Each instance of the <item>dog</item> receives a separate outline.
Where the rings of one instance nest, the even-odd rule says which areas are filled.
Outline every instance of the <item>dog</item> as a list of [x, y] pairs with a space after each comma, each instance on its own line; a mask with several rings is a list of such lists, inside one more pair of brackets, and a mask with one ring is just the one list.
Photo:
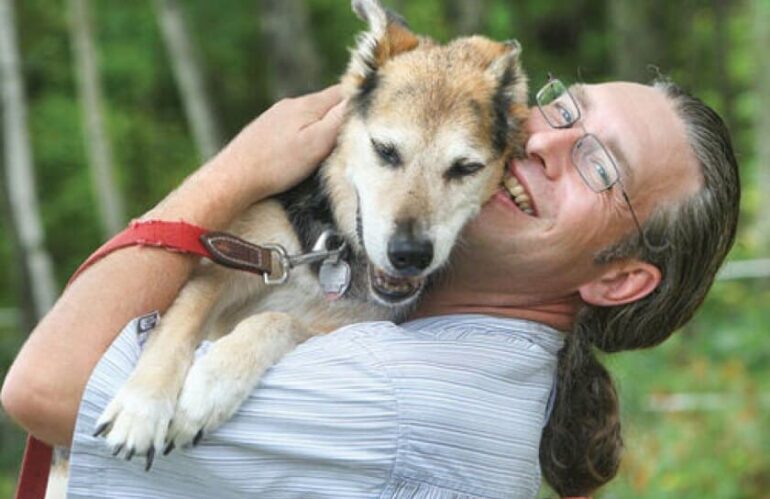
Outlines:
[[[257, 384], [261, 375], [286, 353], [311, 336], [328, 332], [350, 323], [372, 320], [402, 320], [415, 304], [429, 277], [446, 264], [463, 226], [477, 214], [485, 202], [505, 184], [504, 170], [512, 156], [523, 154], [524, 124], [528, 114], [526, 77], [521, 67], [519, 42], [496, 42], [480, 36], [459, 38], [444, 45], [411, 32], [399, 16], [384, 9], [378, 0], [352, 0], [353, 10], [369, 27], [359, 36], [341, 83], [350, 103], [335, 149], [313, 177], [281, 196], [255, 203], [228, 228], [229, 233], [256, 244], [277, 243], [290, 254], [328, 251], [327, 260], [294, 268], [285, 283], [270, 287], [252, 275], [202, 261], [150, 337], [135, 370], [101, 415], [96, 427], [117, 454], [146, 456], [148, 470], [157, 451], [195, 442], [229, 418]], [[216, 339], [206, 354], [193, 363], [194, 351], [204, 338]]]

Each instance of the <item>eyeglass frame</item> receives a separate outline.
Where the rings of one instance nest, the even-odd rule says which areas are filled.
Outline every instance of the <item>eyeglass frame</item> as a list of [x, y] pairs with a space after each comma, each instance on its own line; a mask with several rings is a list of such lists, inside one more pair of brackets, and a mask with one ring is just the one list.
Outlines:
[[[588, 132], [582, 122], [579, 122], [582, 117], [582, 111], [575, 98], [563, 82], [549, 73], [547, 81], [536, 94], [536, 104], [541, 114], [550, 127], [556, 129], [570, 129], [577, 123], [584, 134], [574, 142], [570, 151], [570, 158], [573, 165], [577, 170], [582, 180], [593, 192], [598, 193], [610, 191], [615, 185], [619, 186], [622, 196], [630, 212], [642, 242], [650, 251], [658, 252], [668, 248], [669, 242], [665, 240], [663, 245], [659, 246], [654, 245], [649, 242], [642, 228], [620, 176], [620, 171], [617, 164], [605, 145], [595, 134]], [[587, 138], [593, 140], [600, 148], [608, 160], [614, 171], [615, 179], [605, 187], [599, 189], [595, 188], [587, 178], [581, 167], [575, 159], [578, 145]], [[564, 88], [564, 93], [569, 98], [578, 114], [572, 121], [562, 125], [554, 124], [545, 111], [541, 102], [542, 93], [550, 86], [558, 83]]]

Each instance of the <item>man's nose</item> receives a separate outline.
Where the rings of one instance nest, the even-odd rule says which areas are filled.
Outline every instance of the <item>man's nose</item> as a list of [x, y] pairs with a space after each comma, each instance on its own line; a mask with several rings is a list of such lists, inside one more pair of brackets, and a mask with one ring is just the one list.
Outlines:
[[536, 157], [541, 160], [547, 177], [551, 179], [557, 178], [567, 168], [571, 165], [572, 148], [581, 135], [580, 129], [575, 127], [562, 129], [551, 128], [546, 122], [543, 127], [531, 126], [530, 134], [525, 147], [527, 157]]

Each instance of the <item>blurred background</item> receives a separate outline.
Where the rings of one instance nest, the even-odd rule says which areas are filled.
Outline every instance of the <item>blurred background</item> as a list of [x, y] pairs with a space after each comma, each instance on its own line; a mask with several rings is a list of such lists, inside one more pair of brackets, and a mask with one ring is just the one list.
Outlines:
[[[343, 70], [355, 35], [364, 26], [350, 11], [349, 0], [133, 0], [0, 0], [0, 79], [3, 125], [0, 189], [0, 376], [4, 376], [21, 343], [78, 265], [99, 244], [159, 200], [255, 116], [279, 98], [331, 85]], [[659, 74], [668, 75], [716, 108], [730, 125], [741, 165], [744, 192], [740, 233], [729, 264], [698, 316], [683, 330], [653, 351], [605, 356], [620, 388], [627, 451], [619, 477], [598, 496], [605, 498], [770, 498], [770, 223], [762, 198], [770, 187], [770, 29], [770, 0], [385, 0], [388, 5], [403, 14], [415, 31], [445, 41], [459, 34], [477, 32], [498, 39], [517, 38], [524, 46], [524, 61], [534, 93], [551, 71], [567, 82], [624, 78], [647, 83]], [[23, 448], [23, 434], [0, 409], [0, 497], [11, 497]]]

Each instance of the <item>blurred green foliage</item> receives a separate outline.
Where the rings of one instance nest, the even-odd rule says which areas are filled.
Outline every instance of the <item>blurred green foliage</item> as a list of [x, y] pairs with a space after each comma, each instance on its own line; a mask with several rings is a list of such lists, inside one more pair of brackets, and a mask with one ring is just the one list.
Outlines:
[[[696, 319], [664, 345], [648, 352], [620, 354], [604, 358], [617, 377], [622, 403], [627, 451], [621, 474], [599, 497], [680, 498], [717, 498], [770, 497], [770, 349], [765, 334], [770, 323], [770, 281], [719, 282]], [[92, 1], [100, 61], [100, 73], [120, 183], [131, 217], [143, 213], [199, 165], [151, 2]], [[67, 23], [66, 1], [28, 0], [16, 4], [37, 179], [48, 247], [52, 254], [59, 283], [63, 283], [79, 264], [102, 240], [86, 163]], [[759, 258], [769, 253], [760, 236], [750, 229], [761, 212], [762, 191], [759, 187], [753, 123], [757, 112], [755, 83], [756, 59], [767, 55], [753, 43], [753, 14], [749, 1], [655, 0], [647, 3], [651, 16], [645, 29], [658, 48], [648, 74], [651, 80], [659, 71], [695, 92], [725, 115], [731, 127], [744, 174], [743, 226], [733, 259]], [[524, 61], [534, 89], [544, 81], [549, 70], [567, 81], [598, 81], [616, 77], [613, 60], [619, 50], [612, 30], [610, 0], [486, 0], [483, 33], [496, 39], [518, 38], [524, 48]], [[213, 104], [228, 137], [270, 105], [267, 76], [269, 51], [259, 33], [259, 3], [253, 0], [181, 1], [203, 59]], [[324, 83], [332, 83], [346, 66], [347, 49], [362, 26], [344, 0], [307, 0], [312, 36], [322, 62]], [[401, 1], [404, 15], [415, 30], [445, 41], [455, 35], [442, 0]], [[0, 496], [10, 496], [22, 448], [22, 433], [0, 414]], [[650, 410], [650, 399], [675, 393], [720, 394], [724, 404], [710, 410], [663, 412]], [[21, 307], [20, 290], [24, 283], [18, 265], [1, 265], [0, 270], [0, 310]], [[0, 376], [4, 374], [27, 331], [0, 324]], [[5, 263], [14, 261], [11, 222], [6, 215], [0, 225], [0, 256]], [[716, 54], [727, 50], [722, 66]]]

